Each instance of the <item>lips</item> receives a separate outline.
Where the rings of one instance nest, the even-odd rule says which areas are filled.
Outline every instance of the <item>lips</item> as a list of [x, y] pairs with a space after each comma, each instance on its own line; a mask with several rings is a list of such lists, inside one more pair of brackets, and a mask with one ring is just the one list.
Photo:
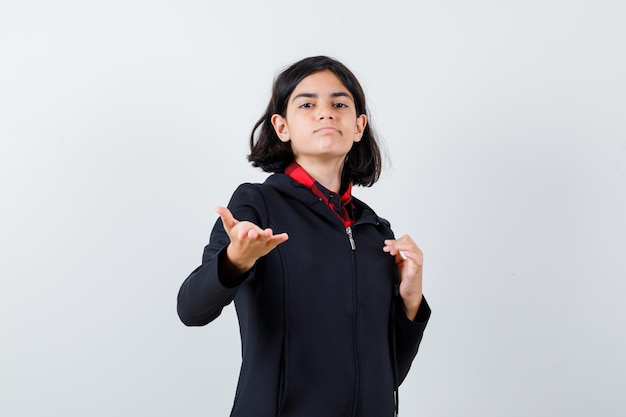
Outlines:
[[334, 128], [336, 127], [328, 126], [324, 126], [314, 131], [315, 133], [334, 132], [338, 132], [338, 129]]

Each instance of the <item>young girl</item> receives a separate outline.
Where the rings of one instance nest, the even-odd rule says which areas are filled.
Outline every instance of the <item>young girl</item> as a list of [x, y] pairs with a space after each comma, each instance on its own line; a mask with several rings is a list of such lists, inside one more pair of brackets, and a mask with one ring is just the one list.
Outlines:
[[268, 107], [251, 132], [249, 162], [272, 174], [263, 184], [241, 184], [234, 193], [227, 208], [221, 206], [200, 266], [184, 281], [178, 295], [178, 314], [185, 325], [205, 325], [219, 316], [223, 307], [234, 300], [240, 326], [243, 359], [231, 417], [348, 417], [382, 417], [397, 414], [397, 388], [404, 379], [417, 352], [431, 310], [422, 295], [422, 252], [407, 234], [395, 240], [388, 222], [351, 194], [352, 185], [370, 186], [377, 181], [381, 168], [381, 156], [373, 130], [369, 127], [364, 93], [353, 73], [338, 61], [320, 55], [297, 62], [277, 76]]

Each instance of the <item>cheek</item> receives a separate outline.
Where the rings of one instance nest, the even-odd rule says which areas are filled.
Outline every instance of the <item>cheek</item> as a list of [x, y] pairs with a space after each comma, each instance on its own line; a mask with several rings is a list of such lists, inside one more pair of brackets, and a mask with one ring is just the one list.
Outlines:
[[308, 130], [308, 125], [305, 121], [299, 120], [295, 120], [297, 121], [293, 121], [290, 125], [291, 129], [290, 132], [294, 135], [296, 135], [301, 136], [306, 134], [309, 129]]

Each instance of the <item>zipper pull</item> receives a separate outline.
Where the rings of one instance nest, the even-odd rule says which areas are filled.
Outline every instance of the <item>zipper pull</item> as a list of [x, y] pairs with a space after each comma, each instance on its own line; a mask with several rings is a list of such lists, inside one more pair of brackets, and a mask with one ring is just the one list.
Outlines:
[[349, 226], [345, 229], [349, 239], [350, 245], [352, 250], [356, 250], [356, 245], [352, 235], [352, 230], [350, 226]]

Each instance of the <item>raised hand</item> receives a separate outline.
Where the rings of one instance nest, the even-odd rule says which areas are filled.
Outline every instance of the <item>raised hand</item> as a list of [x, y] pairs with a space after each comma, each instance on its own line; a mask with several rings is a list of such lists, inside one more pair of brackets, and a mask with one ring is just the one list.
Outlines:
[[382, 250], [391, 254], [395, 259], [400, 282], [400, 293], [409, 319], [414, 320], [422, 300], [422, 279], [423, 253], [409, 235], [405, 235], [400, 238], [393, 240], [384, 240], [385, 245]]
[[285, 233], [275, 235], [271, 228], [263, 229], [251, 222], [247, 221], [240, 221], [235, 218], [227, 207], [219, 207], [215, 210], [222, 220], [224, 228], [230, 239], [230, 243], [227, 248], [226, 256], [229, 263], [229, 272], [233, 275], [240, 275], [252, 268], [257, 260], [268, 253], [281, 243], [285, 242], [289, 236]]

